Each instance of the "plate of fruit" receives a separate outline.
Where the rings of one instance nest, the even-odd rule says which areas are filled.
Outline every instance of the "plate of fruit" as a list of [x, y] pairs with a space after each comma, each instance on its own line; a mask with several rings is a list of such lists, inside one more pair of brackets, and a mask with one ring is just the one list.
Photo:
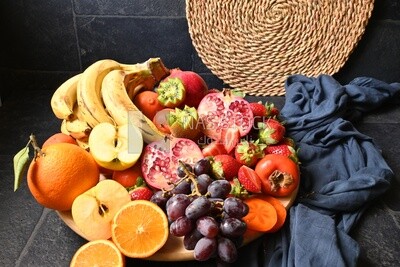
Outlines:
[[245, 245], [264, 234], [278, 231], [284, 224], [287, 210], [296, 197], [300, 176], [295, 144], [286, 134], [285, 127], [279, 118], [279, 110], [271, 103], [249, 103], [240, 91], [210, 89], [202, 78], [195, 72], [166, 68], [160, 58], [151, 58], [144, 63], [124, 64], [109, 59], [99, 60], [80, 73], [64, 82], [53, 94], [50, 104], [55, 116], [61, 120], [60, 132], [51, 137], [40, 147], [32, 135], [27, 146], [15, 156], [16, 178], [20, 175], [28, 161], [27, 148], [30, 143], [34, 148], [34, 158], [29, 165], [27, 178], [29, 188], [36, 200], [44, 206], [55, 210], [68, 227], [88, 241], [75, 255], [72, 262], [76, 264], [91, 253], [90, 246], [111, 246], [120, 257], [143, 258], [156, 261], [206, 260], [214, 256], [225, 262], [234, 262], [237, 257], [237, 248]]

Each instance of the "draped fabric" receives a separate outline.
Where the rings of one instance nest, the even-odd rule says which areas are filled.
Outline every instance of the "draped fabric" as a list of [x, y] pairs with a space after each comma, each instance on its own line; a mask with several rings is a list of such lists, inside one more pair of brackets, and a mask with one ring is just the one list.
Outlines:
[[362, 117], [362, 115], [379, 107], [386, 102], [400, 99], [400, 83], [389, 84], [372, 78], [364, 77], [357, 78], [348, 84], [343, 86], [332, 77], [327, 75], [312, 77], [293, 75], [286, 80], [285, 87], [286, 93], [285, 104], [281, 111], [281, 117], [286, 123], [287, 134], [295, 140], [299, 150], [301, 182], [297, 198], [290, 210], [284, 228], [277, 233], [265, 236], [248, 246], [246, 256], [238, 264], [246, 263], [251, 266], [356, 266], [360, 251], [358, 243], [349, 236], [349, 232], [359, 219], [369, 203], [384, 193], [389, 187], [394, 174], [383, 158], [379, 149], [372, 139], [356, 129], [352, 123]]

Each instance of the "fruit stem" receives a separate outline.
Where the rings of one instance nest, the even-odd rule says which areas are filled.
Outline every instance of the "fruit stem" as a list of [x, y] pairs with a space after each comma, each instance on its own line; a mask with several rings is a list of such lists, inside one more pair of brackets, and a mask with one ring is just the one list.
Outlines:
[[186, 168], [185, 164], [181, 161], [179, 161], [179, 163], [186, 175], [180, 182], [182, 182], [184, 180], [189, 179], [194, 185], [194, 193], [193, 191], [191, 195], [190, 193], [190, 196], [194, 196], [195, 195], [200, 196], [202, 195], [198, 187], [197, 180], [196, 182], [195, 175]]
[[34, 149], [34, 159], [35, 159], [39, 156], [43, 156], [45, 155], [40, 148], [37, 142], [36, 138], [34, 134], [31, 134], [29, 138], [30, 139], [30, 143], [31, 143]]

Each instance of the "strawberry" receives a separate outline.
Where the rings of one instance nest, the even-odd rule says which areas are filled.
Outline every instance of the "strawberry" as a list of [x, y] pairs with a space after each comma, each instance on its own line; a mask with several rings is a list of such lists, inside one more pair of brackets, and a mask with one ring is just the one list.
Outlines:
[[222, 138], [221, 142], [222, 142], [228, 154], [231, 153], [240, 141], [241, 135], [240, 137], [240, 132], [238, 128], [228, 127], [230, 128], [226, 128], [222, 129], [222, 135], [221, 133]]
[[130, 197], [131, 195], [131, 200], [150, 200], [154, 193], [153, 192], [153, 191], [146, 186], [141, 186], [143, 187], [138, 187], [130, 191], [129, 190]]
[[128, 188], [127, 189], [131, 197], [131, 200], [150, 200], [150, 199], [154, 193], [153, 192], [147, 185], [145, 181], [142, 177], [138, 177], [136, 182], [135, 185], [132, 186]]
[[265, 154], [277, 154], [289, 157], [291, 159], [295, 162], [298, 163], [297, 151], [291, 146], [286, 144], [278, 144], [276, 145], [271, 145], [265, 148], [264, 150]]
[[257, 122], [262, 121], [263, 119], [266, 115], [267, 110], [266, 106], [263, 105], [262, 102], [252, 102], [248, 104], [250, 104], [250, 108], [252, 112], [254, 117], [254, 121]]
[[267, 144], [267, 145], [276, 144], [280, 142], [283, 138], [285, 134], [285, 127], [278, 121], [274, 119], [270, 118], [266, 120], [266, 121], [258, 123], [259, 133], [259, 138], [261, 142]]
[[242, 166], [241, 166], [238, 172], [238, 179], [239, 181], [248, 192], [256, 193], [260, 193], [261, 191], [261, 180], [260, 178], [254, 170], [244, 165]]
[[233, 179], [233, 178], [238, 176], [237, 175], [239, 170], [239, 168], [243, 165], [237, 161], [234, 157], [224, 154], [226, 155], [217, 155], [213, 157], [211, 161], [212, 163], [212, 171], [216, 178], [219, 179], [225, 179], [229, 181]]
[[224, 145], [220, 142], [216, 141], [214, 141], [209, 144], [205, 146], [202, 150], [204, 157], [210, 156], [214, 156], [223, 154], [227, 154], [227, 152]]
[[282, 145], [283, 144], [290, 146], [294, 148], [295, 148], [296, 144], [295, 146], [295, 142], [292, 138], [288, 137], [284, 137], [278, 144]]
[[275, 117], [279, 115], [279, 111], [278, 108], [275, 107], [273, 103], [267, 102], [266, 101], [265, 106], [266, 109], [265, 116], [271, 118]]
[[228, 197], [232, 197], [231, 196], [243, 199], [247, 198], [249, 195], [248, 191], [247, 191], [237, 178], [234, 178], [234, 179], [230, 181], [231, 187], [231, 191]]
[[234, 155], [235, 155], [236, 160], [240, 162], [240, 163], [249, 167], [251, 167], [255, 166], [258, 160], [264, 156], [264, 154], [263, 150], [265, 149], [266, 145], [264, 144], [258, 144], [258, 140], [254, 141], [256, 142], [243, 140], [236, 147]]

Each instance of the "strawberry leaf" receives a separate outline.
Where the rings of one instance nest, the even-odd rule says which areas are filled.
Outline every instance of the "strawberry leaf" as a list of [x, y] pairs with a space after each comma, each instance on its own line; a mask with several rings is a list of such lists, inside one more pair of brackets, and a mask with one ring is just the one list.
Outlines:
[[28, 165], [29, 159], [29, 146], [27, 146], [22, 149], [15, 155], [13, 159], [14, 171], [14, 192], [19, 188], [22, 178]]

